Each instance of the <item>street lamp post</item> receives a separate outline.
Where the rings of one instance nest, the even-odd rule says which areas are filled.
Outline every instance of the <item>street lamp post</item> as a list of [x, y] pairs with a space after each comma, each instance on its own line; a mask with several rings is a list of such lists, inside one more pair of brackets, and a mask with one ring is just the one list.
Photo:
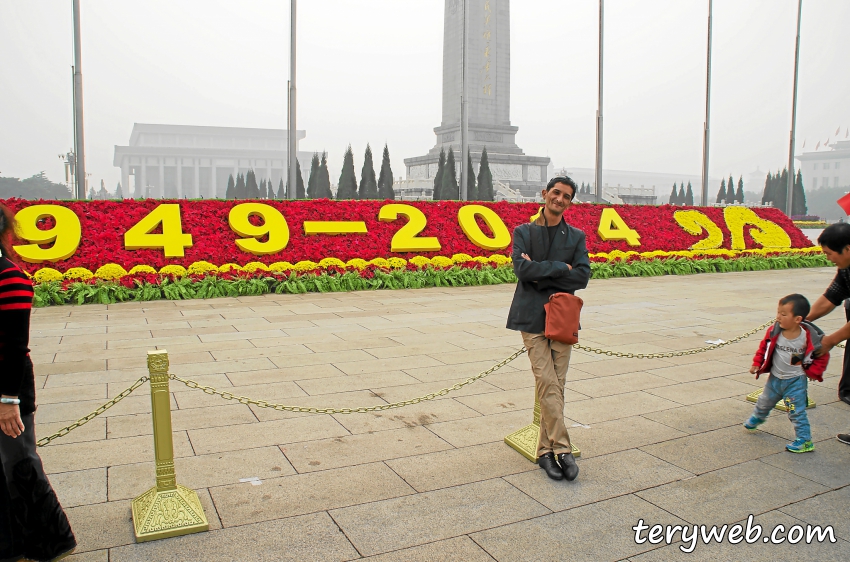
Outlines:
[[596, 128], [597, 129], [596, 142], [595, 196], [595, 200], [598, 204], [602, 199], [602, 181], [603, 147], [602, 143], [603, 133], [603, 66], [604, 12], [604, 0], [599, 0], [599, 23], [598, 74], [598, 104]]
[[288, 114], [288, 155], [287, 159], [288, 165], [288, 181], [289, 185], [288, 194], [289, 199], [296, 199], [297, 195], [297, 137], [296, 114], [296, 0], [290, 0], [291, 5], [290, 28], [290, 70]]
[[795, 141], [796, 117], [799, 61], [802, 0], [798, 0], [797, 31], [796, 38], [795, 57], [793, 87], [792, 118], [790, 138], [787, 191], [786, 204], [787, 204], [786, 213], [789, 217], [792, 216], [793, 208], [793, 187], [795, 182], [794, 163]]
[[73, 0], [74, 46], [75, 63], [74, 67], [74, 116], [76, 167], [77, 171], [75, 195], [77, 199], [85, 199], [86, 195], [85, 184], [86, 175], [83, 119], [83, 99], [81, 63], [80, 10], [79, 0]]
[[702, 206], [708, 206], [709, 156], [709, 135], [710, 113], [711, 69], [712, 33], [712, 17], [713, 1], [708, 0], [708, 21], [707, 44], [706, 104], [704, 128], [703, 151], [702, 186], [701, 202]]
[[461, 51], [462, 55], [461, 62], [461, 125], [460, 129], [461, 145], [461, 152], [460, 183], [459, 196], [460, 200], [468, 200], [468, 176], [467, 162], [469, 155], [468, 130], [467, 77], [467, 0], [463, 0], [462, 5], [462, 42]]

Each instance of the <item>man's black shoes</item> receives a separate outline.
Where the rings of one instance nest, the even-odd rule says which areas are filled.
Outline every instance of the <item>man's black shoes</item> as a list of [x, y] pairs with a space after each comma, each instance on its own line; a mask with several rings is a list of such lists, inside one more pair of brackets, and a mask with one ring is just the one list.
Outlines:
[[538, 464], [547, 474], [552, 480], [564, 480], [564, 474], [560, 466], [556, 460], [553, 452], [548, 452], [538, 458]]
[[567, 481], [571, 481], [575, 480], [579, 472], [579, 468], [572, 453], [562, 453], [557, 455], [558, 462], [562, 470], [562, 472]]
[[843, 402], [849, 405], [850, 405], [850, 394], [848, 394], [846, 395], [840, 396], [839, 399]]

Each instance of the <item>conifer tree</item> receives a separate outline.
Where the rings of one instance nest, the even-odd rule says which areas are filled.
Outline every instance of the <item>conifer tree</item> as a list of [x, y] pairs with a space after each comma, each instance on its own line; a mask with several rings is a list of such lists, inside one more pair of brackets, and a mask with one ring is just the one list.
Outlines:
[[[306, 197], [305, 188], [300, 166], [300, 162], [296, 157], [296, 199], [305, 199]], [[289, 185], [288, 180], [289, 176], [287, 173], [287, 178], [286, 189], [288, 194], [289, 189]]]
[[778, 171], [774, 179], [774, 207], [786, 213], [787, 196], [788, 174], [787, 167], [780, 173]]
[[765, 180], [765, 185], [762, 198], [762, 204], [765, 205], [773, 201], [773, 196], [772, 192], [773, 180], [772, 175], [769, 171]]
[[442, 179], [440, 194], [442, 199], [447, 200], [458, 200], [459, 198], [457, 174], [453, 150], [450, 146], [447, 157]]
[[317, 199], [317, 186], [320, 163], [318, 153], [314, 151], [311, 161], [311, 166], [308, 181], [306, 195], [308, 199]]
[[266, 199], [267, 197], [266, 181], [264, 177], [260, 182], [259, 189], [258, 187], [259, 197], [261, 199]]
[[736, 201], [735, 186], [733, 177], [730, 174], [727, 184], [727, 188], [726, 199], [728, 205]]
[[477, 201], [478, 199], [477, 188], [475, 178], [473, 165], [471, 157], [471, 154], [468, 153], [467, 172], [467, 201]]
[[382, 163], [378, 178], [378, 198], [385, 200], [395, 200], [395, 195], [393, 185], [394, 178], [391, 166], [390, 158], [387, 144], [385, 144], [382, 157]]
[[374, 169], [372, 151], [368, 142], [364, 156], [364, 163], [361, 172], [361, 179], [358, 192], [358, 198], [362, 200], [374, 199], [378, 199], [377, 183]]
[[493, 180], [489, 165], [489, 161], [486, 148], [484, 147], [479, 167], [478, 180], [478, 196], [480, 201], [494, 201]]
[[433, 200], [438, 200], [442, 199], [440, 192], [442, 187], [442, 179], [445, 167], [446, 154], [443, 148], [441, 148], [438, 164], [438, 169], [436, 174], [434, 178]]
[[288, 197], [287, 196], [284, 186], [283, 179], [282, 177], [279, 182], [279, 185], [277, 195], [277, 199], [280, 200], [284, 200]]
[[123, 200], [123, 192], [122, 187], [120, 182], [119, 181], [116, 188], [115, 197], [115, 198], [119, 200]]
[[792, 214], [797, 216], [802, 215], [808, 215], [806, 198], [801, 173], [798, 168], [793, 188], [793, 195], [792, 204], [793, 210]]
[[91, 186], [89, 191], [88, 198], [90, 200], [95, 200], [96, 196], [93, 186]]
[[678, 191], [677, 184], [674, 182], [671, 193], [669, 199], [668, 204], [673, 205], [678, 205]]
[[229, 177], [225, 197], [227, 199], [236, 199], [235, 189], [235, 185], [232, 173]]
[[327, 153], [323, 152], [319, 168], [317, 184], [317, 193], [316, 198], [322, 198], [333, 199], [333, 194], [331, 188], [327, 163]]
[[744, 202], [744, 189], [743, 191], [744, 184], [742, 176], [739, 176], [738, 187], [736, 194], [736, 202], [743, 204]]
[[267, 199], [271, 200], [275, 200], [276, 199], [274, 190], [273, 190], [271, 177], [270, 179], [269, 177], [266, 183], [267, 189]]
[[685, 198], [684, 205], [694, 206], [694, 195], [691, 183], [689, 180], [687, 187], [687, 190], [685, 194]]
[[249, 170], [246, 175], [245, 180], [246, 187], [245, 188], [246, 199], [259, 199], [260, 194], [258, 185], [256, 180], [256, 176], [253, 170]]
[[684, 189], [684, 182], [682, 182], [679, 187], [679, 190], [677, 198], [677, 204], [680, 205], [684, 205], [686, 202], [686, 197]]
[[[716, 203], [721, 203], [726, 200], [726, 180], [722, 178], [720, 188], [717, 195]], [[727, 200], [726, 203], [730, 203]]]
[[350, 199], [357, 199], [357, 183], [354, 166], [353, 153], [350, 144], [344, 154], [344, 160], [339, 180], [337, 195], [337, 200]]

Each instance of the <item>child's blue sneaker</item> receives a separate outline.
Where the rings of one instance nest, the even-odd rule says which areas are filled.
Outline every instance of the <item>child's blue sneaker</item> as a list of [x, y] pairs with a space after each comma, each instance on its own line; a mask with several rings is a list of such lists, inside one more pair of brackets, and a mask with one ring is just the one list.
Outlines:
[[754, 430], [765, 421], [757, 418], [754, 416], [752, 416], [743, 424], [746, 429], [751, 431]]
[[810, 452], [814, 450], [814, 446], [811, 440], [805, 440], [801, 438], [797, 438], [793, 443], [786, 444], [786, 450], [790, 452], [797, 453], [803, 453]]

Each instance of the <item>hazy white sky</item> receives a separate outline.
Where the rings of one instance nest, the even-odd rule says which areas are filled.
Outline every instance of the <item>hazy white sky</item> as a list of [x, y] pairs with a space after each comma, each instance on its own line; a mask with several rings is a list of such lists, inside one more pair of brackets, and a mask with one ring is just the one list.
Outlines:
[[[82, 37], [87, 166], [96, 186], [102, 178], [113, 191], [121, 170], [112, 166], [114, 144], [126, 145], [134, 122], [284, 128], [288, 63], [289, 2], [269, 0], [82, 0]], [[388, 142], [396, 178], [404, 174], [403, 158], [423, 154], [436, 143], [432, 129], [440, 123], [443, 0], [302, 0], [298, 5], [298, 128], [308, 131], [301, 150], [328, 150], [334, 182], [347, 144], [353, 145], [358, 175], [367, 141], [377, 153]], [[605, 18], [605, 169], [700, 174], [704, 107], [707, 0], [607, 0]], [[797, 0], [714, 0], [712, 103], [710, 174], [718, 177], [783, 167], [788, 158]], [[512, 124], [519, 127], [517, 142], [527, 154], [550, 156], [557, 167], [594, 167], [598, 9], [597, 0], [514, 0], [511, 5]], [[0, 175], [26, 177], [43, 170], [56, 182], [65, 175], [58, 155], [72, 147], [72, 17], [70, 0], [0, 0]], [[847, 0], [804, 0], [798, 111], [798, 150], [805, 139], [807, 151], [850, 126], [850, 5]]]

